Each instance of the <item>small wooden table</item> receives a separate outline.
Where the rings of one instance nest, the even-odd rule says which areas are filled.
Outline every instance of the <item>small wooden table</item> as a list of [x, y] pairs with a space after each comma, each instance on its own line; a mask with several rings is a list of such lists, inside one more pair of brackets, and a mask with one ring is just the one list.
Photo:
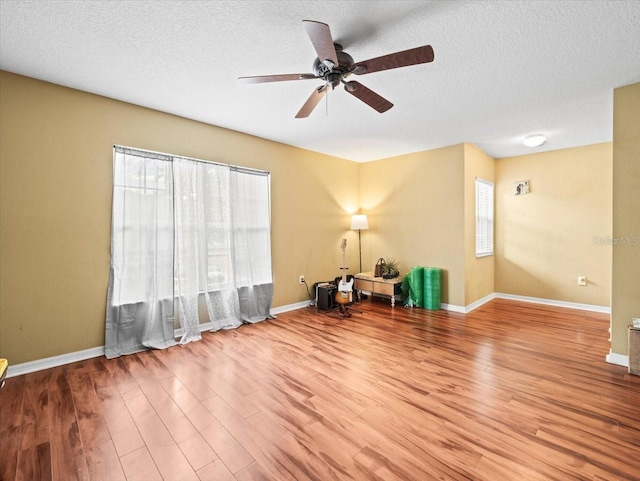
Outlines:
[[355, 288], [361, 293], [364, 291], [372, 295], [391, 299], [391, 307], [395, 307], [396, 296], [400, 301], [402, 292], [401, 289], [402, 277], [400, 276], [390, 279], [385, 279], [381, 277], [375, 277], [373, 272], [366, 272], [355, 275]]

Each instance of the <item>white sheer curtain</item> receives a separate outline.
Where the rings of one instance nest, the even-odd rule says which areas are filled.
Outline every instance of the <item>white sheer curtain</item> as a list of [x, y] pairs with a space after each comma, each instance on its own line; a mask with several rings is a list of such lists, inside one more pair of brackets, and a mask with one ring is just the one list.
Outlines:
[[172, 163], [161, 156], [143, 157], [122, 148], [114, 157], [114, 173], [111, 260], [106, 321], [106, 356], [110, 358], [139, 351], [146, 348], [163, 348], [174, 344], [174, 293], [173, 270], [174, 232]]
[[263, 319], [265, 314], [270, 312], [273, 295], [270, 235], [270, 207], [268, 202], [270, 189], [269, 176], [232, 168], [231, 181], [233, 236], [233, 248], [235, 269], [235, 279], [239, 294], [242, 320], [246, 322], [256, 322]]
[[269, 318], [273, 292], [270, 237], [269, 174], [264, 172], [125, 148], [116, 146], [114, 156], [114, 187], [111, 266], [107, 308], [106, 347], [107, 357], [114, 357], [148, 348], [163, 348], [174, 344], [174, 300], [182, 333], [181, 343], [199, 340], [203, 320], [211, 323], [211, 330], [235, 328], [243, 322], [256, 322]]
[[200, 324], [199, 307], [204, 300], [209, 319], [216, 329], [238, 327], [240, 323], [238, 292], [234, 283], [234, 264], [232, 256], [230, 176], [229, 166], [199, 162], [175, 157], [174, 163], [176, 226], [176, 277], [178, 301], [181, 325], [183, 329], [182, 343], [200, 339]]

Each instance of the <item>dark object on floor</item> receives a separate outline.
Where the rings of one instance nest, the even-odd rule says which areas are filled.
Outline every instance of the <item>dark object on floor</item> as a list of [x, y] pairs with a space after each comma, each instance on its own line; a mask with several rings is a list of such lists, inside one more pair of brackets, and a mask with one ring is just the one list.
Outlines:
[[334, 299], [337, 288], [335, 284], [329, 284], [325, 285], [321, 285], [317, 287], [317, 306], [318, 310], [330, 310], [336, 307]]

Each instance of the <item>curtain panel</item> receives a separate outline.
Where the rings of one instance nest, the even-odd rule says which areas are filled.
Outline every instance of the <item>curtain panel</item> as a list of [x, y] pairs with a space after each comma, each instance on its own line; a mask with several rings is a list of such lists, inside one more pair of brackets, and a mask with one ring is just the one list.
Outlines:
[[106, 357], [111, 358], [151, 348], [165, 348], [176, 344], [174, 330], [177, 321], [182, 330], [181, 344], [199, 340], [202, 322], [209, 322], [211, 330], [235, 328], [243, 322], [257, 322], [269, 318], [273, 294], [270, 235], [270, 209], [269, 174], [265, 172], [115, 146], [111, 253], [106, 322]]

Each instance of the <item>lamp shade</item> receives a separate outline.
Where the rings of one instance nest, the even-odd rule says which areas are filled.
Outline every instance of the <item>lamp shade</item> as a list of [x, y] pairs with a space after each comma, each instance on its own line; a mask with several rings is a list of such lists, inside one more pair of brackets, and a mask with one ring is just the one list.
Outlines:
[[367, 215], [352, 215], [351, 222], [351, 230], [365, 230], [369, 228], [368, 223]]

